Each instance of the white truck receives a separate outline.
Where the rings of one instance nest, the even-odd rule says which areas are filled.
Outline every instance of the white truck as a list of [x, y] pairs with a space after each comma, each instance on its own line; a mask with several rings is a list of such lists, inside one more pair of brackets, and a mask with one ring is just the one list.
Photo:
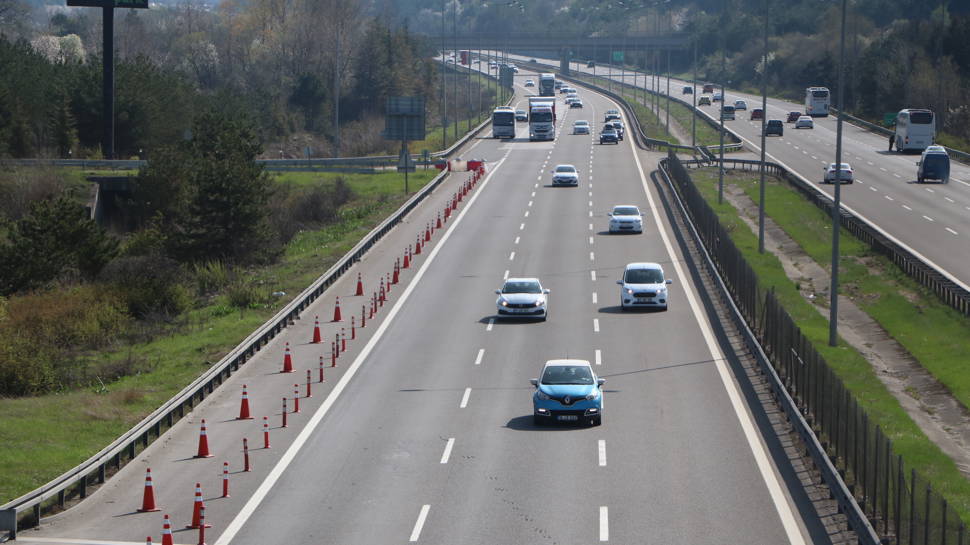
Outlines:
[[529, 99], [529, 135], [530, 141], [539, 140], [554, 140], [555, 136], [556, 108], [556, 102], [554, 97], [541, 97], [531, 96]]

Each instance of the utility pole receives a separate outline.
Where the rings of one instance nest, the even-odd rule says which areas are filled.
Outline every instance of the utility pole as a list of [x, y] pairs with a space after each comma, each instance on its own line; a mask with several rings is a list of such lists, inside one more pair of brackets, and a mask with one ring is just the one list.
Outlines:
[[441, 102], [440, 106], [443, 135], [443, 140], [442, 147], [446, 150], [448, 146], [447, 139], [448, 126], [447, 109], [446, 84], [447, 66], [445, 34], [446, 30], [445, 21], [445, 2], [442, 0], [441, 5], [441, 18], [442, 24], [441, 37]]
[[[722, 69], [720, 78], [721, 88], [721, 102], [719, 111], [718, 109], [720, 123], [719, 156], [718, 193], [718, 203], [723, 204], [724, 154], [724, 117], [721, 110], [723, 109], [725, 92], [726, 64], [726, 40], [724, 28], [726, 25], [722, 25], [721, 39], [722, 59]], [[727, 11], [728, 7], [726, 1], [724, 3], [724, 17], [727, 18]]]
[[765, 185], [766, 163], [766, 134], [767, 112], [767, 87], [769, 8], [769, 0], [765, 0], [764, 13], [763, 46], [762, 85], [762, 97], [761, 150], [760, 178], [759, 193], [759, 253], [764, 253], [765, 239], [765, 201], [766, 189]]
[[458, 50], [457, 33], [457, 1], [453, 1], [453, 50], [455, 58], [454, 69], [454, 83], [453, 87], [454, 95], [454, 132], [455, 140], [458, 141], [459, 123], [459, 85], [458, 78], [459, 72], [457, 66], [460, 59]]
[[843, 98], [844, 94], [844, 68], [845, 46], [846, 14], [847, 0], [842, 0], [841, 21], [840, 55], [838, 69], [838, 93], [837, 97], [838, 105], [837, 137], [836, 144], [834, 201], [832, 211], [833, 232], [830, 297], [830, 312], [829, 345], [835, 347], [838, 343], [838, 286], [839, 264], [840, 222], [841, 212], [840, 193], [842, 170], [842, 135], [844, 112]]
[[696, 91], [697, 75], [697, 39], [695, 36], [693, 46], [693, 70], [692, 93], [692, 110], [691, 123], [692, 147], [696, 147], [696, 129], [697, 107]]

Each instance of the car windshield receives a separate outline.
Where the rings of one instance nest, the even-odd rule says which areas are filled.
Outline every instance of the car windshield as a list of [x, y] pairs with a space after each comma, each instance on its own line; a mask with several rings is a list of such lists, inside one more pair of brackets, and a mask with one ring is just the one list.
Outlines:
[[657, 269], [628, 269], [625, 274], [625, 282], [629, 284], [657, 284], [663, 282], [663, 275], [661, 270]]
[[541, 380], [542, 384], [549, 385], [590, 385], [594, 383], [592, 374], [588, 366], [559, 365], [547, 366]]
[[616, 135], [616, 130], [611, 127], [607, 127], [602, 130], [602, 134], [607, 135]]
[[541, 293], [541, 288], [539, 283], [534, 281], [507, 281], [503, 287], [502, 292], [506, 294], [521, 293], [537, 294]]
[[587, 126], [589, 125], [588, 121], [583, 120], [579, 120], [575, 122], [574, 121], [574, 126]]
[[570, 165], [560, 165], [556, 167], [556, 172], [559, 173], [575, 173], [576, 171], [575, 167]]
[[517, 110], [514, 112], [518, 115], [524, 115], [526, 112], [523, 110]]
[[613, 209], [613, 214], [619, 216], [640, 216], [638, 209], [635, 207], [617, 207]]

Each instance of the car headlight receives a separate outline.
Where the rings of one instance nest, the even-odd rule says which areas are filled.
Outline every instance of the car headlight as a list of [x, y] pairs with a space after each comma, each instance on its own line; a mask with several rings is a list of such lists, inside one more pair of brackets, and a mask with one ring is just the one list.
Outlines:
[[601, 393], [600, 393], [599, 389], [594, 389], [591, 393], [586, 396], [585, 397], [586, 400], [594, 400], [600, 397]]
[[508, 302], [505, 300], [501, 300], [500, 304], [504, 307], [506, 307], [508, 306]]
[[626, 288], [626, 290], [627, 294], [632, 295], [634, 293], [632, 289], [628, 288]]
[[551, 400], [552, 398], [548, 395], [544, 393], [541, 389], [537, 389], [537, 395], [538, 399], [543, 400]]
[[540, 300], [535, 301], [534, 306], [539, 307], [543, 306], [544, 305], [544, 301], [540, 299]]

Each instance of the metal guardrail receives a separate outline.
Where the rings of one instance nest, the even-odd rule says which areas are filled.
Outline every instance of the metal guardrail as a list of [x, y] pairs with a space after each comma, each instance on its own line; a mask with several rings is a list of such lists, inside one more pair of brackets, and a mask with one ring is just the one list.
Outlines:
[[[7, 531], [11, 538], [16, 538], [20, 518], [30, 511], [30, 524], [39, 524], [46, 503], [55, 500], [58, 507], [63, 508], [67, 499], [75, 497], [83, 498], [87, 496], [89, 485], [105, 483], [110, 473], [134, 459], [140, 445], [143, 451], [152, 441], [157, 439], [179, 419], [210, 394], [235, 371], [298, 317], [302, 311], [331, 286], [373, 246], [442, 183], [448, 172], [443, 171], [413, 196], [392, 215], [378, 225], [335, 264], [275, 315], [248, 336], [211, 368], [124, 434], [90, 458], [46, 484], [20, 497], [0, 506], [0, 532]], [[491, 120], [486, 120], [442, 153], [443, 157], [449, 155], [478, 134]]]
[[[970, 292], [962, 286], [928, 264], [908, 250], [887, 237], [873, 225], [843, 209], [840, 215], [841, 225], [854, 236], [875, 251], [885, 256], [914, 280], [931, 290], [947, 305], [966, 316], [970, 316]], [[794, 187], [814, 204], [830, 216], [834, 204], [829, 196], [818, 190], [784, 167], [776, 163], [766, 161], [766, 171], [782, 178]], [[744, 170], [753, 170], [759, 168], [760, 162], [756, 160], [744, 159], [725, 159], [725, 164]], [[689, 160], [684, 162], [686, 167], [699, 166], [704, 163]]]
[[[818, 438], [812, 426], [805, 418], [799, 405], [786, 387], [786, 383], [776, 370], [757, 337], [749, 325], [745, 315], [735, 302], [738, 297], [738, 286], [727, 284], [722, 276], [722, 270], [726, 265], [736, 276], [743, 268], [745, 280], [758, 282], [740, 252], [732, 245], [724, 247], [729, 255], [707, 248], [716, 240], [720, 243], [728, 236], [712, 211], [708, 208], [704, 213], [696, 209], [700, 195], [695, 193], [692, 205], [686, 205], [682, 193], [691, 182], [685, 171], [681, 176], [671, 177], [670, 160], [678, 161], [672, 153], [669, 158], [661, 160], [659, 170], [684, 217], [689, 228], [691, 236], [696, 240], [709, 270], [730, 309], [732, 318], [744, 338], [745, 344], [770, 382], [770, 388], [787, 419], [807, 447], [807, 451], [838, 504], [840, 512], [846, 515], [849, 526], [856, 534], [861, 545], [880, 545], [879, 538], [867, 517]], [[704, 214], [706, 236], [702, 236], [695, 225], [699, 214]], [[731, 263], [723, 263], [725, 256]], [[747, 298], [756, 303], [756, 299]]]

